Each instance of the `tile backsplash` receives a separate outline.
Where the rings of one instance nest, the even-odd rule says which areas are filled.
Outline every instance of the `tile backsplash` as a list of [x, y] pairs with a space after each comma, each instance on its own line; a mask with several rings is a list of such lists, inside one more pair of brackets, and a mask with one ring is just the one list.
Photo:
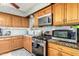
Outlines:
[[10, 28], [6, 27], [5, 28], [1, 28], [4, 36], [7, 32], [8, 31], [12, 32], [11, 33], [11, 36], [18, 35], [26, 35], [27, 31], [27, 29], [25, 28], [12, 28], [8, 27]]

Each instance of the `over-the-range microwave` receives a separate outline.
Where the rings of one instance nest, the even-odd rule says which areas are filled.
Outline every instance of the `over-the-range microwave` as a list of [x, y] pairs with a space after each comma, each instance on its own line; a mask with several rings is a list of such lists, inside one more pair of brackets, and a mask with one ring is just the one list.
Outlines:
[[69, 42], [76, 43], [79, 41], [79, 29], [78, 28], [74, 28], [68, 27], [70, 28], [57, 28], [52, 31], [52, 39], [55, 39], [56, 40]]
[[52, 14], [50, 13], [39, 17], [38, 18], [38, 22], [39, 26], [41, 26], [52, 25]]

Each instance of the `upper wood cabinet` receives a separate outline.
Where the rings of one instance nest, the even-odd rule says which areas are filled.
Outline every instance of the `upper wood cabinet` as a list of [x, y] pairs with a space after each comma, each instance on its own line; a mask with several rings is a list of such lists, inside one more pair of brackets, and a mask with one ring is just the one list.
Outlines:
[[21, 19], [22, 23], [21, 26], [24, 27], [29, 27], [29, 20], [26, 16], [26, 18], [22, 17], [22, 21]]
[[5, 22], [6, 18], [4, 17], [6, 17], [5, 14], [1, 13], [0, 14], [0, 26], [5, 26], [6, 25]]
[[72, 25], [79, 24], [79, 15], [78, 17], [79, 11], [78, 12], [79, 9], [79, 4], [77, 3], [62, 3], [64, 4], [60, 3], [57, 3], [53, 5], [53, 25]]
[[52, 7], [53, 6], [49, 6], [45, 8], [44, 8], [37, 12], [38, 13], [38, 17], [51, 13], [52, 9], [51, 11]]
[[5, 26], [10, 27], [12, 26], [12, 16], [8, 14], [6, 15], [5, 16], [6, 20], [5, 21]]
[[35, 13], [34, 16], [34, 27], [38, 27], [38, 13]]
[[7, 14], [7, 15], [4, 13], [0, 13], [0, 26], [10, 26], [8, 27], [12, 26], [12, 24], [11, 15]]
[[21, 25], [21, 17], [16, 16], [12, 16], [12, 26], [15, 27], [20, 27]]
[[51, 7], [53, 7], [53, 25], [63, 25], [64, 24], [66, 20], [65, 19], [65, 4], [61, 3], [56, 3], [58, 4], [55, 4]]
[[76, 3], [67, 3], [66, 6], [66, 11], [65, 9], [66, 13], [67, 23], [65, 24], [75, 24], [79, 23], [78, 18], [78, 4]]
[[44, 14], [47, 14], [52, 12], [52, 6], [49, 6], [44, 9]]
[[48, 6], [48, 7], [42, 9], [35, 13], [34, 16], [35, 20], [34, 21], [34, 27], [38, 27], [38, 17], [51, 13], [52, 9], [51, 11], [52, 6]]
[[26, 16], [26, 19], [25, 17], [21, 17], [17, 16], [4, 13], [0, 13], [0, 26], [9, 27], [29, 27], [29, 20]]

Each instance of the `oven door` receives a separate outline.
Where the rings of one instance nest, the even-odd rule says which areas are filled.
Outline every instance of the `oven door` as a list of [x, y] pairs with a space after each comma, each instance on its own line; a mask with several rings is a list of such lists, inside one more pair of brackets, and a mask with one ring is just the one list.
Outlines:
[[54, 30], [53, 33], [53, 37], [62, 38], [67, 39], [71, 39], [72, 35], [71, 37], [72, 31], [70, 30]]
[[39, 44], [33, 43], [32, 44], [32, 53], [37, 56], [43, 56], [44, 54], [44, 47]]

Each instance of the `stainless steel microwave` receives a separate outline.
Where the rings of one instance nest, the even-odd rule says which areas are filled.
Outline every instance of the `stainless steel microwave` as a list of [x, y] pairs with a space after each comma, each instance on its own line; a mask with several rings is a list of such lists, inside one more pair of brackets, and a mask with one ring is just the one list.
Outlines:
[[50, 13], [39, 17], [38, 18], [38, 22], [39, 26], [41, 26], [52, 25], [52, 14]]
[[79, 29], [75, 28], [68, 28], [66, 29], [62, 28], [60, 29], [56, 29], [52, 31], [52, 39], [54, 39], [64, 41], [75, 43], [77, 43], [79, 40]]

